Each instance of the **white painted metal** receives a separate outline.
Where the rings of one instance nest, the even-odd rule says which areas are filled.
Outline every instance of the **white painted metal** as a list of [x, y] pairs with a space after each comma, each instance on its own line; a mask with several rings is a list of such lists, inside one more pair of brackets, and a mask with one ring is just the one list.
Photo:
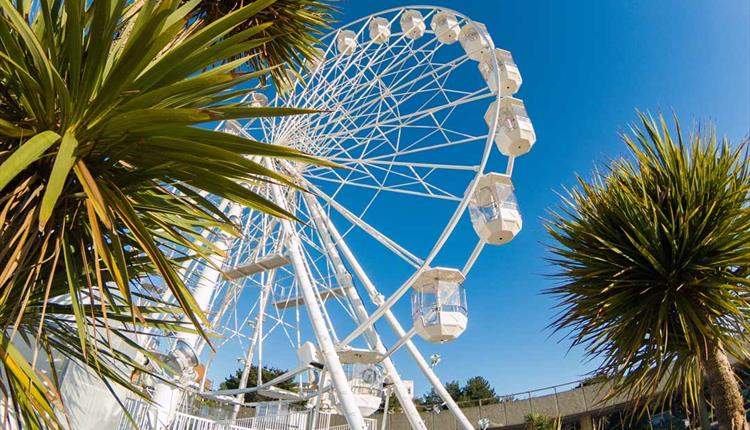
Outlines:
[[[245, 363], [237, 389], [243, 389], [247, 387], [250, 372], [256, 345], [258, 345], [259, 340], [262, 333], [263, 322], [265, 318], [265, 311], [275, 274], [275, 269], [268, 274], [268, 279], [262, 287], [259, 303], [258, 312], [252, 336], [244, 358]], [[231, 416], [232, 420], [236, 419], [240, 409], [240, 404], [234, 404]], [[236, 398], [236, 402], [242, 402], [245, 394], [238, 394]]]
[[[288, 243], [288, 253], [298, 281], [300, 289], [306, 303], [306, 309], [325, 362], [326, 368], [331, 377], [335, 390], [339, 397], [342, 411], [351, 429], [356, 430], [365, 429], [365, 423], [357, 405], [354, 401], [353, 394], [337, 354], [323, 315], [316, 297], [315, 290], [305, 265], [301, 242], [290, 220], [284, 218], [280, 223], [285, 232]], [[279, 185], [272, 183], [271, 187], [275, 202], [283, 209], [289, 210], [286, 199]]]
[[225, 271], [227, 279], [233, 280], [252, 275], [261, 272], [281, 267], [289, 264], [289, 260], [281, 254], [272, 254], [259, 260], [241, 265]]
[[[473, 426], [447, 391], [437, 376], [421, 354], [411, 340], [407, 340], [405, 343], [408, 350], [422, 372], [427, 378], [437, 394], [441, 397], [464, 430], [474, 430]], [[374, 302], [376, 301], [380, 294], [332, 222], [328, 218], [327, 222], [328, 230], [341, 253], [361, 282], [363, 286]], [[401, 338], [405, 337], [406, 333], [396, 317], [389, 308], [385, 313], [385, 318], [391, 326], [396, 334]]]
[[[295, 77], [295, 90], [291, 95], [277, 96], [271, 104], [319, 109], [323, 114], [272, 119], [261, 118], [230, 124], [235, 134], [289, 146], [347, 166], [347, 170], [282, 162], [268, 166], [295, 177], [310, 193], [287, 192], [277, 185], [252, 187], [299, 217], [304, 222], [276, 221], [250, 210], [242, 216], [243, 236], [231, 247], [226, 280], [209, 271], [201, 274], [203, 288], [210, 279], [223, 293], [195, 290], [208, 298], [212, 321], [225, 337], [220, 342], [235, 340], [245, 352], [245, 374], [254, 359], [263, 366], [263, 345], [279, 334], [288, 339], [292, 351], [298, 350], [309, 335], [304, 313], [316, 337], [325, 369], [318, 373], [317, 387], [299, 385], [299, 390], [283, 392], [273, 388], [265, 394], [309, 400], [314, 409], [309, 419], [330, 412], [332, 392], [352, 427], [360, 429], [370, 422], [364, 420], [341, 364], [345, 361], [370, 364], [380, 359], [413, 428], [426, 429], [390, 356], [403, 345], [464, 430], [473, 428], [410, 339], [417, 327], [406, 333], [390, 309], [430, 267], [462, 219], [495, 146], [503, 90], [493, 92], [491, 82], [503, 82], [494, 45], [486, 29], [455, 11], [420, 6], [408, 9], [397, 8], [355, 21], [326, 36], [319, 60], [310, 63], [308, 76]], [[420, 251], [391, 230], [387, 235], [373, 215], [386, 194], [445, 203], [445, 228], [437, 233], [431, 247]], [[344, 240], [352, 230], [379, 247], [374, 251], [389, 253], [407, 266], [407, 279], [386, 297], [380, 294]], [[455, 112], [484, 110], [495, 101], [486, 118], [488, 128], [474, 126], [466, 126], [467, 121], [453, 122]], [[400, 340], [388, 352], [374, 329], [374, 323], [384, 317]], [[378, 309], [368, 313], [355, 287], [350, 269]], [[357, 327], [339, 343], [340, 318], [342, 311], [353, 320]], [[243, 289], [260, 294], [250, 311], [238, 306]], [[486, 242], [480, 239], [460, 272], [466, 276]], [[514, 154], [508, 152], [506, 174], [512, 173]], [[369, 349], [351, 347], [362, 336]], [[252, 105], [262, 101], [250, 93], [244, 101]], [[390, 207], [393, 217], [404, 216], [399, 207]], [[440, 57], [449, 48], [456, 52], [451, 58]], [[339, 233], [334, 223], [349, 223]], [[360, 196], [362, 201], [353, 203], [350, 195]], [[443, 155], [458, 152], [466, 158]], [[448, 46], [459, 40], [462, 46]]]
[[418, 330], [416, 326], [414, 326], [402, 337], [393, 345], [390, 348], [383, 357], [383, 359], [388, 358], [391, 356], [409, 341], [413, 336], [417, 334]]
[[[232, 239], [227, 232], [220, 231], [216, 233], [217, 238], [214, 244], [223, 252], [211, 255], [209, 264], [203, 265], [197, 284], [192, 292], [196, 303], [204, 313], [209, 313], [211, 300], [215, 293], [222, 279], [222, 267], [225, 262], [225, 256], [228, 251]], [[201, 336], [196, 333], [181, 333], [177, 335], [179, 339], [183, 340], [199, 352], [201, 348]], [[241, 215], [243, 207], [237, 204], [232, 203], [228, 205], [227, 215], [230, 219]]]
[[[334, 241], [329, 227], [331, 219], [325, 218], [321, 206], [316, 198], [309, 194], [304, 196], [306, 202], [312, 213], [312, 219], [321, 236], [327, 252], [333, 263], [335, 269], [338, 274], [348, 273]], [[426, 426], [415, 405], [395, 366], [389, 357], [382, 357], [381, 360], [388, 376], [393, 384], [393, 388], [408, 420], [412, 428], [418, 430], [426, 430]], [[367, 311], [358, 293], [351, 282], [351, 276], [345, 290], [351, 301], [359, 321], [367, 318]], [[371, 329], [366, 332], [369, 346], [382, 356], [386, 349], [375, 330]]]

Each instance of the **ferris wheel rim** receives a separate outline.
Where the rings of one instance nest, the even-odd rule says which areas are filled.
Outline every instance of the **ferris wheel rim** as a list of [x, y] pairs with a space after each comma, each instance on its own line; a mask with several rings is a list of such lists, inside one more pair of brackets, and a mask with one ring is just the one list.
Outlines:
[[[485, 137], [481, 156], [461, 198], [457, 203], [454, 211], [424, 259], [417, 265], [412, 265], [411, 275], [402, 286], [407, 286], [422, 273], [429, 268], [434, 259], [438, 256], [445, 243], [451, 236], [464, 215], [468, 206], [470, 198], [476, 188], [478, 179], [486, 172], [490, 156], [494, 148], [494, 134], [489, 130]], [[400, 13], [409, 9], [414, 9], [436, 11], [443, 11], [454, 14], [466, 22], [475, 22], [469, 17], [449, 8], [425, 5], [416, 5], [388, 9], [362, 17], [330, 32], [321, 38], [321, 40], [329, 40], [344, 29], [352, 28], [358, 24], [365, 23], [374, 17], [395, 12]], [[335, 48], [330, 42], [325, 52], [326, 58], [324, 65], [332, 61], [336, 63], [346, 57], [337, 53], [332, 53]], [[354, 215], [359, 218], [363, 218], [369, 208], [384, 190], [380, 188], [368, 203], [366, 210], [359, 214]], [[498, 102], [502, 97], [499, 91], [488, 97]], [[271, 138], [270, 128], [263, 127], [265, 139]], [[496, 107], [491, 131], [498, 119], [498, 107]], [[499, 73], [497, 65], [497, 60], [493, 58], [495, 65], [494, 72], [497, 79]], [[490, 37], [489, 42], [489, 49], [495, 50], [494, 40]], [[316, 200], [324, 199], [321, 193], [315, 192]], [[276, 104], [281, 100], [278, 94], [273, 98]], [[304, 83], [299, 92], [305, 92], [307, 83]], [[509, 169], [512, 165], [513, 157], [508, 157]], [[476, 257], [476, 249], [469, 258], [470, 260]], [[434, 50], [440, 45], [437, 41]], [[426, 33], [434, 35], [430, 30]], [[309, 183], [308, 179], [304, 178], [305, 182]]]
[[[460, 199], [456, 198], [458, 202], [455, 210], [435, 242], [427, 253], [425, 258], [416, 259], [417, 264], [410, 264], [420, 272], [425, 270], [439, 253], [442, 247], [452, 234], [467, 208], [470, 198], [476, 187], [477, 180], [485, 173], [494, 144], [494, 134], [490, 130], [486, 135], [481, 160], [469, 170], [474, 170], [473, 175]], [[429, 5], [411, 5], [387, 9], [361, 17], [329, 32], [320, 39], [324, 41], [328, 41], [324, 56], [324, 64], [331, 63], [331, 67], [346, 58], [351, 62], [351, 56], [344, 56], [339, 53], [331, 54], [334, 49], [334, 45], [330, 39], [343, 30], [362, 25], [361, 29], [356, 33], [358, 38], [365, 29], [365, 24], [375, 17], [395, 13], [393, 20], [403, 12], [410, 9], [427, 10], [431, 13], [441, 11], [452, 14], [465, 22], [474, 22], [471, 18], [451, 8]], [[352, 215], [362, 222], [364, 217], [379, 197], [383, 191], [392, 191], [381, 187], [371, 187], [375, 191], [370, 199], [361, 211], [348, 215], [337, 209], [338, 213], [349, 219]], [[315, 193], [318, 199], [323, 199], [330, 208], [330, 201], [335, 201], [338, 193], [344, 186], [346, 182], [342, 180], [339, 187], [331, 196], [318, 189]], [[301, 82], [301, 87], [298, 92], [295, 87], [295, 94], [304, 93], [308, 88], [308, 82]], [[499, 79], [499, 71], [497, 65], [497, 59], [493, 57], [495, 79]], [[499, 103], [496, 105], [492, 126], [496, 125], [498, 119]], [[513, 162], [513, 157], [508, 157], [508, 164], [506, 168], [506, 174], [510, 174]], [[489, 95], [497, 103], [502, 97], [498, 91]], [[272, 138], [272, 134], [267, 133], [273, 128], [263, 127], [265, 137]], [[345, 237], [352, 229], [362, 225], [353, 223], [344, 234]], [[494, 50], [495, 46], [493, 38], [489, 38], [489, 49]], [[278, 92], [274, 98], [276, 105], [283, 99]], [[371, 46], [372, 40], [366, 45], [358, 48], [363, 51]], [[313, 185], [309, 178], [303, 177], [304, 183], [308, 185]], [[380, 239], [365, 231], [376, 241], [383, 243]], [[393, 164], [391, 162], [385, 175], [389, 175]], [[435, 41], [435, 51], [441, 44]], [[401, 33], [399, 40], [403, 39], [405, 35]], [[421, 113], [417, 111], [410, 113], [415, 115]], [[393, 119], [401, 119], [400, 115]], [[435, 34], [428, 30], [428, 34]]]
[[[478, 180], [486, 171], [488, 162], [494, 146], [494, 136], [493, 132], [488, 132], [486, 137], [482, 156], [473, 176], [466, 189], [464, 195], [454, 213], [444, 228], [441, 234], [418, 268], [416, 275], [427, 269], [432, 261], [439, 253], [442, 247], [450, 236], [465, 212]], [[396, 12], [400, 13], [411, 9], [448, 12], [468, 22], [474, 22], [469, 16], [450, 8], [432, 5], [420, 4], [391, 8], [379, 11], [359, 18], [333, 30], [321, 37], [321, 41], [327, 41], [342, 31], [370, 21], [372, 18]], [[493, 130], [498, 118], [499, 106], [496, 106], [490, 130]], [[327, 56], [334, 48], [333, 43], [329, 42], [325, 50], [326, 62], [330, 60]], [[499, 70], [497, 60], [493, 57], [495, 78], [499, 80]], [[493, 100], [498, 103], [502, 96], [498, 90], [494, 95]], [[489, 40], [490, 50], [494, 51], [495, 47], [494, 41], [491, 37]], [[343, 55], [336, 53], [330, 59], [339, 60]], [[508, 157], [508, 164], [512, 167], [513, 157]], [[364, 24], [359, 32], [364, 31]], [[373, 201], [378, 197], [374, 194]], [[358, 217], [364, 216], [365, 211]], [[378, 189], [378, 193], [383, 191]], [[400, 38], [405, 37], [401, 34]], [[369, 42], [368, 46], [373, 42]]]

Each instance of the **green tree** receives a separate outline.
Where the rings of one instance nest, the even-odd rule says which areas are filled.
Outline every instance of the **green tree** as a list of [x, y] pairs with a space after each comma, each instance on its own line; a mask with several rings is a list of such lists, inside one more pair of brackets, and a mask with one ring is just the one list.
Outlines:
[[427, 407], [431, 407], [434, 405], [441, 405], [443, 402], [442, 398], [436, 393], [434, 389], [432, 389], [426, 393], [419, 399], [419, 403], [423, 406]]
[[[38, 370], [40, 361], [54, 362], [52, 353], [81, 361], [108, 384], [117, 383], [143, 395], [130, 381], [129, 370], [151, 371], [111, 346], [118, 340], [144, 353], [143, 347], [131, 340], [132, 333], [153, 327], [169, 331], [200, 330], [206, 319], [177, 273], [185, 258], [204, 258], [218, 251], [197, 234], [202, 228], [240, 234], [206, 194], [282, 217], [289, 214], [241, 184], [273, 181], [292, 186], [291, 181], [256, 160], [282, 158], [314, 163], [318, 161], [289, 148], [270, 145], [196, 126], [231, 119], [298, 114], [305, 110], [278, 108], [248, 108], [236, 102], [253, 80], [268, 75], [269, 68], [293, 57], [297, 64], [311, 53], [309, 29], [326, 23], [327, 17], [272, 0], [251, 1], [199, 23], [195, 1], [183, 4], [180, 0], [0, 0], [0, 262], [0, 361], [4, 375], [0, 388], [25, 428], [61, 428], [62, 407], [56, 368], [49, 378]], [[176, 300], [172, 306], [140, 284], [149, 276], [158, 276]], [[273, 37], [267, 34], [279, 16], [285, 16], [285, 31]], [[19, 348], [22, 342], [34, 346], [32, 357], [23, 356]]]
[[[220, 387], [222, 390], [239, 388], [239, 384], [243, 370], [242, 368], [239, 368], [220, 383]], [[282, 370], [271, 367], [262, 367], [262, 381], [267, 382], [287, 372], [286, 370]], [[255, 365], [251, 365], [248, 379], [247, 388], [256, 387], [258, 378], [258, 367]], [[254, 402], [265, 399], [254, 392], [244, 394], [244, 402]], [[293, 390], [297, 387], [293, 380], [288, 380], [274, 386], [287, 390]]]
[[600, 371], [614, 382], [614, 393], [629, 394], [643, 405], [654, 395], [666, 403], [675, 391], [695, 411], [705, 374], [720, 428], [739, 429], [747, 427], [740, 390], [728, 357], [747, 358], [750, 329], [750, 281], [747, 277], [750, 267], [750, 165], [746, 142], [733, 147], [726, 139], [718, 141], [714, 128], [694, 130], [684, 137], [677, 121], [672, 132], [662, 116], [659, 122], [641, 114], [641, 128], [633, 127], [631, 133], [623, 137], [632, 157], [612, 161], [606, 169], [595, 172], [590, 181], [579, 178], [579, 187], [569, 191], [559, 209], [553, 212], [547, 228], [555, 242], [552, 249], [561, 284], [547, 291], [559, 299], [560, 316], [552, 324], [558, 330], [569, 331], [574, 345], [584, 345], [588, 354], [601, 359]]
[[462, 401], [464, 396], [463, 391], [458, 381], [452, 381], [445, 384], [444, 386], [447, 391], [450, 395], [455, 401]]
[[[468, 379], [462, 387], [458, 381], [453, 381], [443, 384], [446, 390], [454, 401], [458, 402], [477, 401], [482, 400], [488, 403], [500, 401], [488, 380], [480, 376], [476, 376]], [[418, 400], [423, 407], [430, 407], [444, 404], [442, 399], [436, 392], [432, 389]]]
[[461, 391], [464, 400], [482, 400], [497, 401], [497, 396], [494, 389], [491, 386], [488, 380], [480, 376], [476, 376], [468, 379]]

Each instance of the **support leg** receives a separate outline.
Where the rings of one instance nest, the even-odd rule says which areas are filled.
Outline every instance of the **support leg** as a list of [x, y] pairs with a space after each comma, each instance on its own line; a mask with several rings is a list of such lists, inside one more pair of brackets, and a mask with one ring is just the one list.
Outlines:
[[[437, 376], [411, 340], [405, 343], [406, 347], [422, 372], [456, 418], [464, 430], [474, 430], [473, 426], [463, 413], [442, 384]], [[360, 280], [375, 304], [379, 305], [380, 299], [380, 295], [376, 288], [363, 269], [333, 224], [330, 219], [326, 218], [328, 228], [333, 240], [357, 276]], [[384, 316], [391, 326], [398, 337], [401, 338], [405, 336], [406, 332], [390, 309], [384, 313]]]
[[[325, 322], [323, 314], [317, 298], [312, 280], [306, 269], [302, 245], [291, 221], [283, 218], [281, 224], [287, 238], [288, 252], [303, 299], [314, 331], [325, 362], [326, 368], [332, 380], [335, 391], [343, 413], [351, 430], [365, 430], [365, 423], [361, 413], [355, 401], [354, 395], [350, 386]], [[289, 210], [286, 199], [279, 185], [273, 184], [271, 186], [275, 203], [284, 209]]]
[[[322, 209], [318, 201], [308, 193], [304, 198], [312, 217], [315, 226], [333, 264], [335, 272], [346, 293], [360, 322], [368, 318], [367, 311], [357, 291], [351, 281], [351, 276], [346, 269], [342, 259], [332, 240]], [[415, 406], [413, 400], [399, 375], [395, 366], [389, 357], [383, 361], [383, 365], [393, 385], [396, 394], [413, 429], [426, 430], [426, 426]], [[385, 353], [386, 349], [373, 327], [364, 333], [370, 346], [379, 352]]]

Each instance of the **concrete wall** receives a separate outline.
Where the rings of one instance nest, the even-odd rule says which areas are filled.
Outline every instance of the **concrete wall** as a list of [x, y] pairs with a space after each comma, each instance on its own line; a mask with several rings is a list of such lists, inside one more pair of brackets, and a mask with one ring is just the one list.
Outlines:
[[[480, 419], [485, 418], [489, 419], [491, 428], [495, 428], [519, 426], [524, 423], [524, 417], [529, 414], [534, 413], [555, 417], [571, 418], [584, 417], [603, 409], [621, 405], [628, 402], [624, 397], [616, 397], [606, 401], [604, 400], [610, 388], [609, 383], [599, 383], [572, 389], [565, 391], [492, 404], [462, 408], [464, 413], [470, 421], [477, 427]], [[459, 430], [459, 425], [449, 410], [443, 410], [439, 413], [429, 412], [422, 412], [421, 414], [429, 430]], [[394, 414], [387, 417], [386, 430], [406, 430], [410, 429], [408, 422], [403, 414]], [[379, 430], [383, 417], [376, 415]]]

